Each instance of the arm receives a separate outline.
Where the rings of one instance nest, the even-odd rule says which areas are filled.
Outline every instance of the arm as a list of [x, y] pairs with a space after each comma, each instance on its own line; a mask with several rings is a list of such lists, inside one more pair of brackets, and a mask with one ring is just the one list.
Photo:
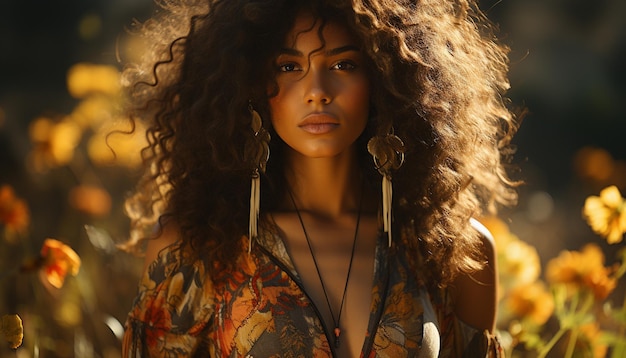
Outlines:
[[180, 238], [177, 226], [167, 224], [157, 238], [149, 241], [145, 259], [145, 271], [139, 285], [138, 292], [125, 324], [125, 332], [122, 345], [122, 357], [127, 358], [141, 357], [190, 356], [201, 346], [212, 316], [213, 290], [201, 260], [196, 260], [189, 262], [182, 260], [184, 254], [180, 245], [175, 244]]
[[494, 331], [495, 326], [497, 303], [497, 272], [495, 252], [495, 243], [493, 237], [485, 227], [477, 221], [472, 219], [472, 227], [480, 233], [484, 253], [487, 261], [485, 266], [479, 271], [469, 274], [462, 274], [457, 277], [453, 283], [455, 303], [454, 309], [458, 318], [472, 327], [482, 330]]

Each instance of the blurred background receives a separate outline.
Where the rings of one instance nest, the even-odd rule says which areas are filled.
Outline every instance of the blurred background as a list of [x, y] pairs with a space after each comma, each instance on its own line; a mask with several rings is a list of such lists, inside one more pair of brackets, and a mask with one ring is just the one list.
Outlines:
[[[132, 45], [124, 43], [126, 30], [134, 20], [146, 20], [154, 8], [151, 0], [67, 0], [61, 1], [7, 0], [0, 10], [0, 187], [5, 186], [5, 200], [22, 201], [28, 209], [5, 223], [4, 235], [0, 237], [0, 271], [9, 271], [30, 257], [36, 257], [45, 238], [54, 238], [69, 244], [82, 258], [81, 272], [61, 289], [51, 289], [38, 283], [36, 274], [1, 276], [0, 313], [19, 313], [24, 321], [25, 333], [24, 346], [16, 351], [0, 349], [0, 356], [33, 357], [76, 356], [119, 357], [121, 326], [134, 297], [142, 260], [115, 250], [113, 244], [125, 240], [128, 227], [121, 203], [139, 177], [137, 149], [143, 143], [113, 138], [113, 144], [122, 150], [113, 158], [104, 145], [104, 134], [122, 123], [111, 110], [117, 101], [117, 71], [121, 69], [118, 48]], [[626, 117], [623, 112], [626, 94], [626, 0], [482, 0], [481, 7], [500, 28], [500, 36], [511, 48], [511, 92], [512, 105], [529, 109], [515, 140], [517, 151], [513, 162], [521, 169], [513, 174], [526, 183], [520, 189], [520, 203], [516, 208], [503, 210], [502, 217], [513, 233], [535, 247], [543, 264], [563, 250], [577, 250], [590, 240], [600, 245], [610, 263], [618, 245], [609, 246], [595, 235], [580, 216], [585, 198], [612, 184], [626, 191]]]

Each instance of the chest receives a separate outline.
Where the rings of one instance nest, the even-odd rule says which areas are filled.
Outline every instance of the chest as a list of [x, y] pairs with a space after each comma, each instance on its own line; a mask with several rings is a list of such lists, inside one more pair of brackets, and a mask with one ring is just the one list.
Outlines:
[[323, 226], [307, 228], [306, 234], [297, 224], [287, 222], [282, 226], [288, 252], [304, 289], [319, 312], [328, 335], [332, 337], [338, 356], [345, 357], [358, 356], [367, 333], [372, 303], [371, 294], [374, 282], [375, 251], [378, 234], [376, 217], [362, 217], [357, 228], [350, 225], [343, 227]]

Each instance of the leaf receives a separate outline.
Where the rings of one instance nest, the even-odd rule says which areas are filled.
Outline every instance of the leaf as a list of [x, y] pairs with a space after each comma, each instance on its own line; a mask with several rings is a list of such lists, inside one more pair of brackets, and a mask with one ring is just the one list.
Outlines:
[[117, 251], [117, 249], [114, 241], [106, 230], [89, 225], [85, 225], [84, 227], [90, 242], [97, 249], [103, 251], [108, 254], [111, 254]]

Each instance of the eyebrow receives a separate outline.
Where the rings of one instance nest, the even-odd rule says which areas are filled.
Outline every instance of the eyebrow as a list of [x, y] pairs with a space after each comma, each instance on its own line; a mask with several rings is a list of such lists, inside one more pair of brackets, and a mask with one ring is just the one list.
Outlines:
[[[324, 54], [327, 56], [334, 56], [342, 53], [351, 51], [355, 51], [359, 52], [361, 50], [357, 46], [351, 45], [347, 45], [325, 51]], [[279, 55], [288, 55], [302, 57], [305, 55], [301, 51], [291, 48], [283, 48], [279, 51]]]

